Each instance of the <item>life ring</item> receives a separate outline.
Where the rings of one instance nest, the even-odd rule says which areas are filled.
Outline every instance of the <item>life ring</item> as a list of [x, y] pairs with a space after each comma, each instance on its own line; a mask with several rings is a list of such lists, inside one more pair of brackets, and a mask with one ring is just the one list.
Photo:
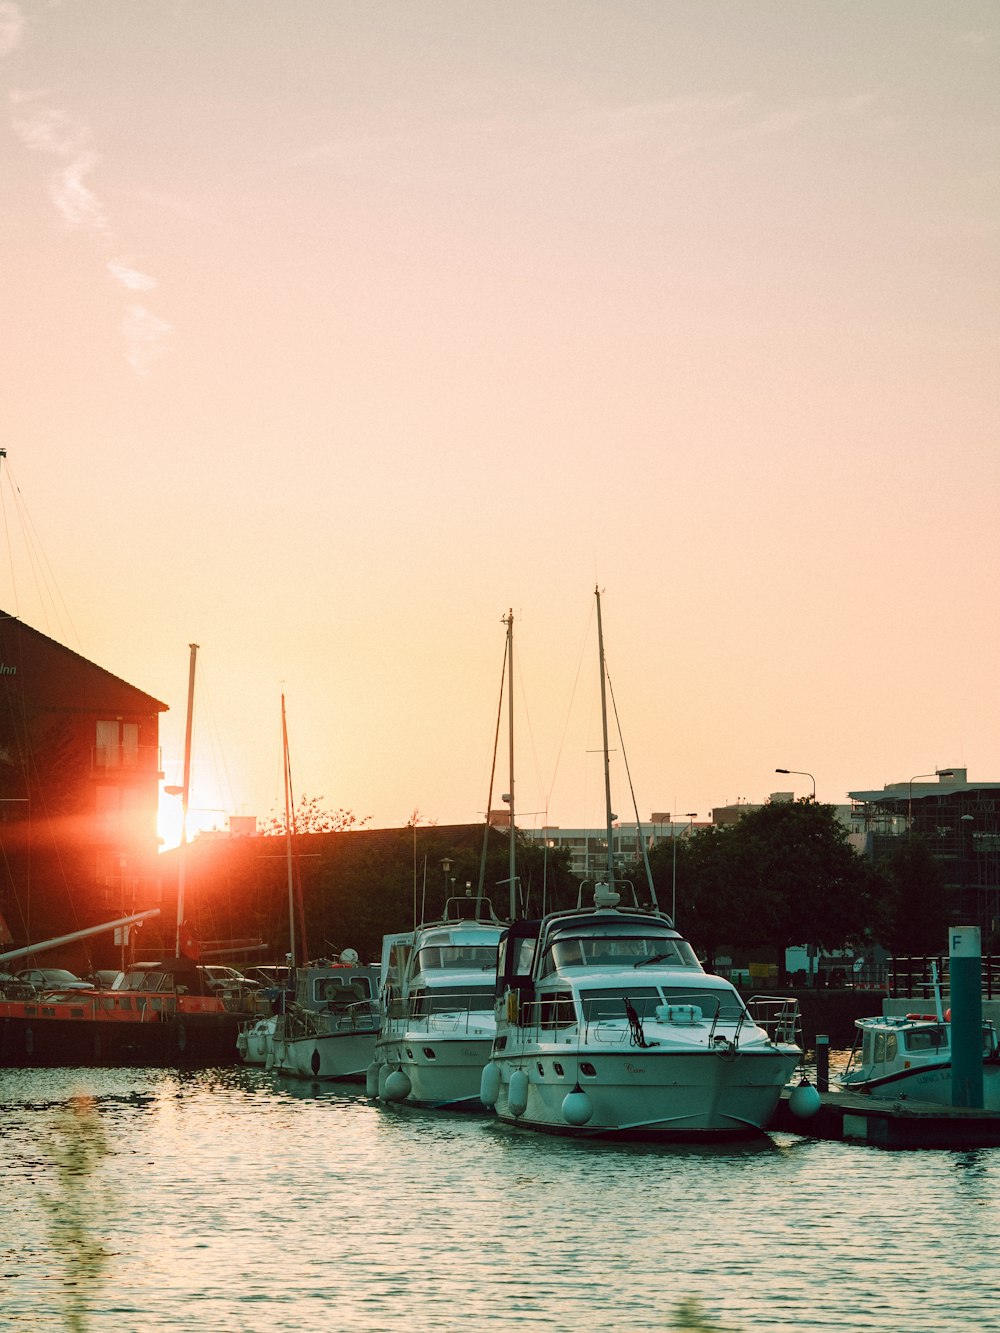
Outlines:
[[508, 991], [506, 998], [506, 1017], [509, 1024], [516, 1025], [518, 1021], [518, 994], [514, 991]]

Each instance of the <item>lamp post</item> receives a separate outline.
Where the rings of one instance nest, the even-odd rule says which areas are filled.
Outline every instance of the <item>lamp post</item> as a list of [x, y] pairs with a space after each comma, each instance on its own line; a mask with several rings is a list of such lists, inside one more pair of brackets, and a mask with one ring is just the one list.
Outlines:
[[452, 860], [446, 856], [441, 861], [444, 878], [445, 895], [446, 899], [448, 895], [449, 879], [449, 873], [453, 864]]
[[775, 772], [779, 774], [805, 776], [811, 780], [812, 784], [812, 791], [811, 798], [814, 803], [816, 800], [816, 784], [814, 776], [810, 773], [799, 770], [790, 770], [786, 768], [776, 768]]
[[912, 830], [912, 788], [915, 781], [932, 777], [947, 778], [954, 776], [953, 770], [935, 770], [934, 772], [920, 775], [915, 775], [909, 780], [908, 789], [907, 830], [908, 838], [911, 834]]
[[[676, 837], [674, 827], [672, 823], [672, 902], [671, 919], [676, 925]], [[693, 826], [693, 821], [697, 816], [697, 812], [687, 812], [684, 817], [689, 821], [686, 831], [688, 834]]]

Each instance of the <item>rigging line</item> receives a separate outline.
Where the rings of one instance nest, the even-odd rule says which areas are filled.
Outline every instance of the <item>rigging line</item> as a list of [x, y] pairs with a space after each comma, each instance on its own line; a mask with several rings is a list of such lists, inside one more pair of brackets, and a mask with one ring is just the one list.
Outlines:
[[552, 779], [545, 802], [546, 812], [550, 808], [552, 795], [566, 739], [570, 717], [583, 666], [584, 655], [586, 651], [591, 625], [594, 615], [594, 607], [592, 602], [585, 631], [581, 643], [573, 685], [564, 718]]
[[609, 672], [605, 662], [605, 672], [621, 748], [622, 756], [636, 820], [637, 838], [642, 851], [643, 862], [648, 886], [654, 906], [658, 906], [654, 885], [645, 842], [641, 832], [641, 823], [626, 753], [616, 702]]
[[[219, 799], [228, 799], [230, 809], [235, 807], [233, 788], [226, 759], [226, 752], [221, 740], [221, 734], [211, 686], [204, 668], [200, 657], [196, 665], [198, 693], [204, 700], [202, 711], [207, 713], [210, 755], [216, 777], [220, 777], [219, 768], [224, 782], [225, 790], [218, 790]], [[210, 811], [224, 815], [229, 812], [224, 811]], [[207, 813], [202, 806], [202, 813]]]
[[[7, 521], [6, 510], [6, 504], [4, 498], [3, 487], [0, 487], [0, 510], [3, 516], [4, 533], [6, 542], [11, 587], [14, 603], [15, 615], [20, 619], [20, 612], [17, 594], [17, 583], [14, 568], [10, 537], [10, 526]], [[6, 461], [6, 450], [1, 450], [0, 455], [0, 460]], [[9, 466], [4, 472], [9, 472]]]
[[[83, 652], [82, 642], [62, 594], [46, 552], [24, 500], [14, 471], [8, 460], [6, 470], [9, 480], [12, 498], [16, 509], [39, 601], [47, 624], [46, 606], [51, 608], [58, 631], [61, 635], [63, 622], [67, 623], [78, 651]], [[6, 459], [5, 451], [0, 458]], [[41, 571], [41, 585], [38, 579]]]
[[507, 673], [507, 639], [505, 635], [503, 662], [501, 676], [492, 764], [490, 777], [482, 851], [481, 855], [477, 899], [477, 913], [482, 901], [486, 871], [487, 845], [491, 812], [502, 710], [504, 685]]

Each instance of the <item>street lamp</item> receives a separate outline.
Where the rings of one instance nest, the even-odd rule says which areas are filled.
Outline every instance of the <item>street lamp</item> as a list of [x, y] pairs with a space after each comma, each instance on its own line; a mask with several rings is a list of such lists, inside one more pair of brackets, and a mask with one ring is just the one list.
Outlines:
[[915, 781], [932, 777], [949, 778], [954, 776], [953, 770], [936, 770], [932, 773], [916, 775], [909, 780], [908, 787], [908, 795], [907, 832], [909, 837], [912, 831], [912, 788]]
[[[676, 925], [676, 837], [674, 827], [672, 823], [672, 904], [671, 919]], [[689, 833], [693, 825], [693, 821], [697, 816], [697, 812], [688, 812], [683, 816], [690, 821], [685, 832]]]
[[812, 785], [812, 794], [811, 798], [815, 803], [816, 799], [816, 784], [814, 776], [810, 773], [798, 770], [790, 770], [786, 768], [776, 768], [775, 772], [779, 774], [805, 776], [811, 779]]
[[446, 856], [440, 861], [444, 876], [444, 883], [446, 898], [448, 893], [449, 881], [448, 876], [453, 864], [452, 860]]

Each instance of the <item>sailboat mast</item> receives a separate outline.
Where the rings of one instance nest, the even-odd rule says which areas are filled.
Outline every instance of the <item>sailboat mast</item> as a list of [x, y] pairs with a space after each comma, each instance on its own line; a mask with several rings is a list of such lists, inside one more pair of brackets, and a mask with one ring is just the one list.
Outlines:
[[185, 903], [187, 844], [187, 825], [189, 805], [193, 723], [193, 709], [197, 654], [199, 645], [193, 643], [188, 646], [190, 650], [185, 739], [182, 784], [182, 815], [178, 865], [177, 910], [175, 949], [176, 956], [180, 955], [181, 932], [185, 914]]
[[508, 695], [509, 786], [508, 800], [509, 804], [509, 897], [511, 921], [515, 920], [517, 913], [515, 797], [514, 778], [514, 716], [513, 627], [514, 617], [511, 608], [506, 619], [507, 629]]
[[606, 692], [606, 671], [602, 627], [600, 593], [599, 588], [595, 587], [600, 673], [602, 728], [604, 778], [605, 788], [607, 857], [607, 879], [609, 890], [614, 888], [614, 861], [612, 831], [614, 817], [611, 801], [609, 751]]
[[295, 918], [296, 914], [294, 881], [293, 850], [288, 738], [284, 692], [281, 696], [281, 710], [284, 788], [287, 876], [291, 961], [293, 969], [297, 964]]

